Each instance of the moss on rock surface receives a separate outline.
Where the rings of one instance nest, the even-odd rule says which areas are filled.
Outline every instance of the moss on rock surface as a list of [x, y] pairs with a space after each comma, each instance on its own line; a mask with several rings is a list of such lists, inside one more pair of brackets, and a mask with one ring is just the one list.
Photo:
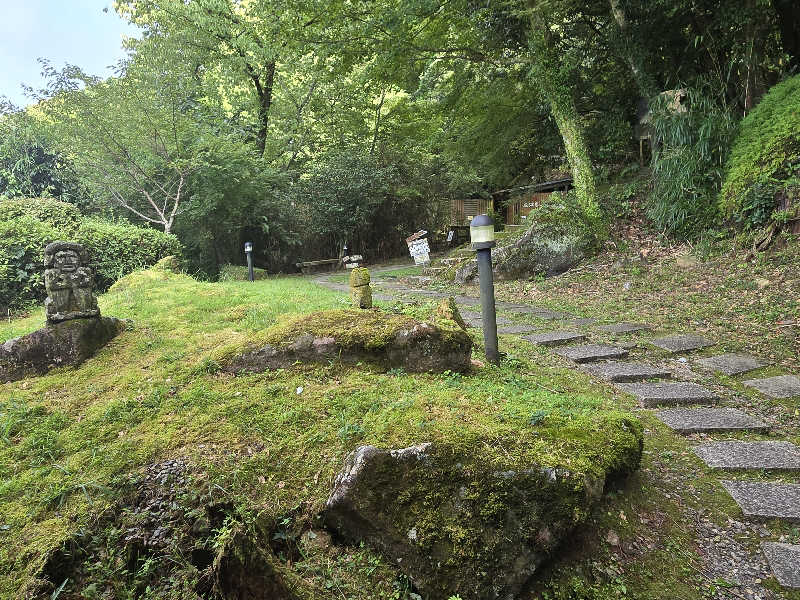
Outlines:
[[488, 460], [480, 444], [465, 451], [443, 445], [425, 444], [399, 450], [386, 451], [370, 446], [361, 447], [348, 457], [327, 503], [326, 522], [351, 543], [368, 543], [398, 563], [426, 599], [445, 600], [455, 592], [465, 600], [484, 600], [514, 597], [556, 547], [566, 539], [575, 528], [586, 520], [592, 506], [602, 495], [606, 481], [626, 476], [638, 468], [642, 450], [642, 429], [635, 420], [622, 419], [615, 423], [621, 434], [606, 448], [607, 458], [595, 472], [584, 473], [532, 463], [522, 469]]
[[336, 360], [347, 363], [370, 362], [389, 368], [402, 368], [410, 372], [445, 371], [465, 372], [469, 369], [472, 344], [471, 338], [460, 328], [446, 328], [419, 321], [408, 316], [386, 313], [379, 310], [333, 310], [286, 318], [250, 341], [245, 348], [233, 346], [220, 350], [217, 357], [226, 372], [257, 372], [290, 366], [296, 362], [326, 362]]

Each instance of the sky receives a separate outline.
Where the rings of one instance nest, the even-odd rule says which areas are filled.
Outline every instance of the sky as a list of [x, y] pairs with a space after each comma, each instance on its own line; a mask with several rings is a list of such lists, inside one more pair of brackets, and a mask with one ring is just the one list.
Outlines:
[[112, 0], [0, 0], [0, 96], [6, 95], [15, 105], [24, 106], [34, 101], [24, 96], [21, 84], [25, 83], [37, 89], [44, 86], [38, 57], [48, 59], [58, 70], [67, 63], [77, 65], [90, 74], [105, 77], [113, 73], [107, 68], [125, 55], [122, 46], [123, 35], [135, 37], [138, 30], [123, 20], [113, 11]]

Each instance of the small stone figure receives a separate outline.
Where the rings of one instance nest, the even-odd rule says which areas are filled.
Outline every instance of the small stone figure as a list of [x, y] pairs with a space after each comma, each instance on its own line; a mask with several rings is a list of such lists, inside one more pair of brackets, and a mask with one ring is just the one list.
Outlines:
[[370, 277], [368, 269], [361, 267], [352, 269], [350, 276], [351, 299], [353, 306], [363, 309], [368, 309], [372, 308], [372, 293], [370, 285]]
[[48, 296], [45, 302], [47, 321], [52, 324], [72, 319], [99, 317], [100, 313], [93, 291], [94, 279], [92, 269], [88, 265], [88, 257], [84, 248], [76, 243], [57, 241], [48, 245], [45, 250], [45, 285]]

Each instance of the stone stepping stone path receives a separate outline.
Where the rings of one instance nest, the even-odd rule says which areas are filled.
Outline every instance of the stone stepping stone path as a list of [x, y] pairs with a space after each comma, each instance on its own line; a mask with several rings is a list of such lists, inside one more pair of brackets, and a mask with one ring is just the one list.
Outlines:
[[507, 308], [503, 307], [502, 309], [507, 312], [511, 312], [517, 314], [527, 314], [543, 320], [559, 320], [570, 316], [566, 314], [530, 306], [529, 307], [511, 306]]
[[648, 408], [660, 405], [697, 404], [709, 403], [720, 400], [715, 393], [696, 383], [681, 382], [679, 383], [627, 383], [617, 384], [618, 388], [635, 396], [642, 407]]
[[582, 341], [586, 339], [586, 335], [578, 332], [566, 331], [553, 331], [544, 333], [526, 336], [521, 338], [540, 346], [544, 346], [548, 347], [562, 345], [578, 341]]
[[584, 369], [590, 373], [604, 380], [614, 382], [637, 382], [650, 379], [667, 378], [671, 378], [671, 372], [665, 369], [654, 367], [648, 364], [635, 362], [615, 362], [617, 361], [584, 366]]
[[684, 434], [703, 433], [717, 433], [743, 431], [751, 431], [755, 433], [767, 433], [770, 428], [766, 423], [737, 409], [729, 408], [676, 408], [661, 410], [655, 413], [656, 417], [678, 433]]
[[800, 377], [789, 375], [782, 375], [761, 379], [755, 379], [742, 382], [745, 386], [752, 387], [768, 397], [776, 399], [782, 399], [800, 396]]
[[746, 517], [756, 520], [763, 520], [778, 519], [793, 522], [800, 522], [800, 485], [765, 482], [734, 481], [726, 480], [721, 483], [740, 507]]
[[714, 345], [714, 342], [695, 334], [681, 334], [662, 337], [651, 340], [649, 343], [657, 347], [672, 353], [686, 352], [700, 349]]
[[755, 469], [778, 470], [800, 470], [800, 448], [789, 442], [783, 441], [761, 441], [755, 442], [722, 441], [704, 444], [693, 448], [694, 453], [705, 462], [710, 468], [725, 469]]
[[478, 298], [466, 296], [455, 296], [454, 299], [457, 305], [476, 306], [480, 305], [480, 299]]
[[557, 354], [579, 364], [600, 360], [623, 358], [628, 355], [628, 350], [621, 347], [595, 344], [589, 344], [585, 345], [575, 346], [556, 351]]
[[796, 589], [800, 589], [800, 545], [794, 545], [786, 543], [776, 542], [762, 542], [762, 549], [778, 582], [784, 587]]
[[726, 375], [731, 376], [740, 374], [766, 366], [769, 364], [755, 357], [745, 354], [729, 353], [696, 360], [697, 363], [710, 370], [717, 371]]
[[623, 323], [614, 324], [599, 326], [595, 328], [599, 331], [617, 334], [631, 333], [650, 329], [649, 325], [633, 323]]

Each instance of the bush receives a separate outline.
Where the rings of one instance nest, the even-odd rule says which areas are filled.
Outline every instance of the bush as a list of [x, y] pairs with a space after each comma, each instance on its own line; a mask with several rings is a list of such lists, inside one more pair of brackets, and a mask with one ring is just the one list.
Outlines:
[[653, 189], [647, 207], [647, 214], [659, 229], [677, 237], [694, 237], [713, 223], [719, 215], [716, 199], [723, 177], [723, 168], [736, 128], [736, 121], [729, 109], [712, 95], [712, 90], [707, 88], [691, 88], [687, 90], [687, 109], [684, 113], [672, 110], [670, 106], [672, 99], [669, 95], [662, 95], [654, 101], [652, 106], [653, 174]]
[[0, 308], [3, 312], [10, 308], [18, 308], [30, 302], [44, 298], [45, 292], [43, 273], [44, 249], [46, 245], [59, 238], [59, 231], [50, 225], [27, 216], [21, 216], [14, 219], [0, 222]]
[[10, 220], [20, 217], [27, 216], [66, 232], [74, 232], [79, 226], [81, 222], [81, 214], [75, 205], [48, 198], [15, 198], [13, 199], [0, 199], [0, 220]]
[[70, 228], [69, 220], [63, 229], [28, 215], [21, 215], [14, 218], [0, 220], [0, 307], [4, 310], [21, 307], [44, 299], [46, 295], [43, 278], [44, 268], [44, 250], [47, 244], [59, 239], [78, 242], [86, 248], [95, 271], [95, 285], [98, 292], [104, 291], [120, 277], [132, 271], [152, 265], [165, 256], [180, 255], [181, 248], [177, 238], [159, 231], [127, 224], [116, 224], [94, 219], [83, 219], [75, 230]]
[[734, 143], [726, 168], [725, 178], [719, 197], [719, 204], [724, 214], [749, 226], [763, 225], [770, 219], [776, 207], [776, 198], [782, 195], [793, 195], [792, 188], [800, 188], [800, 74], [771, 88], [754, 110], [742, 121], [739, 134]]
[[86, 218], [82, 223], [73, 239], [83, 245], [88, 252], [95, 270], [96, 289], [106, 291], [116, 280], [133, 271], [151, 266], [167, 255], [181, 256], [181, 245], [175, 236], [153, 229]]

